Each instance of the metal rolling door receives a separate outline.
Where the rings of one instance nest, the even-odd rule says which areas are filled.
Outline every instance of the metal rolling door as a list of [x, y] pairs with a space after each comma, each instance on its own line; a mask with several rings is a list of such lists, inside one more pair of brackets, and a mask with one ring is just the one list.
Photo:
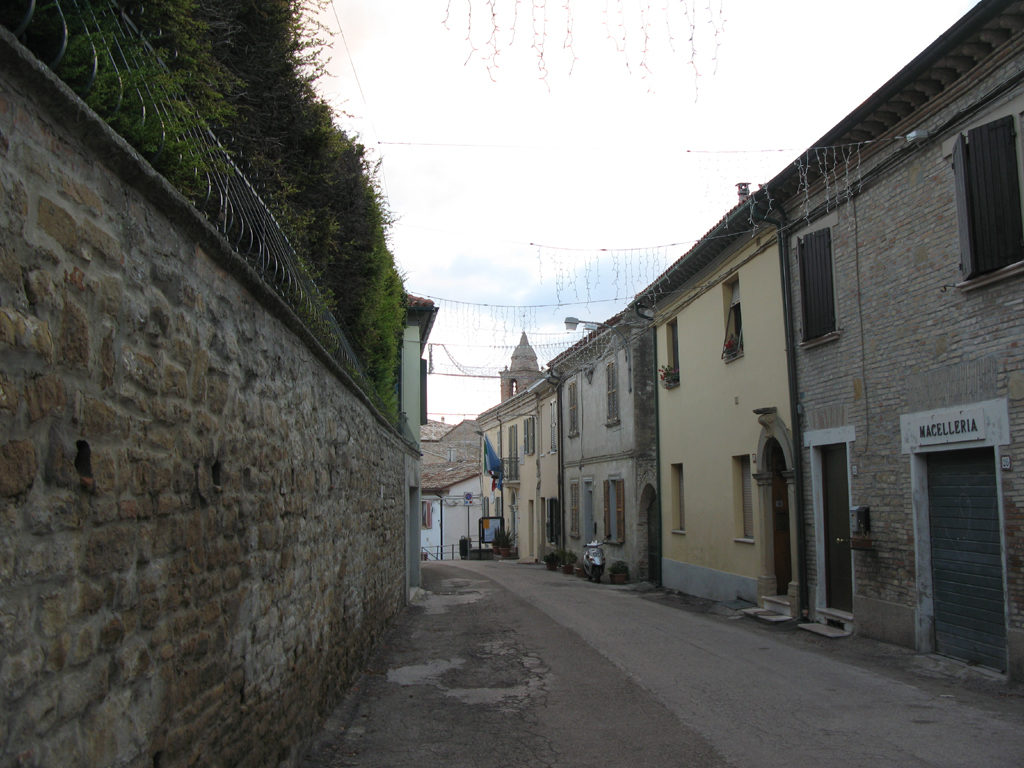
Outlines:
[[931, 538], [936, 651], [944, 655], [1004, 671], [1006, 664], [1006, 641], [1002, 554], [995, 479], [994, 455], [988, 448], [932, 454], [928, 458], [929, 521]]

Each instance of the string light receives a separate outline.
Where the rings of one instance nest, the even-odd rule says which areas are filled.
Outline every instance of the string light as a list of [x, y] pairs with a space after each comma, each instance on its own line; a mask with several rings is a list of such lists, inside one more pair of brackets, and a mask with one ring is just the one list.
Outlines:
[[[726, 25], [722, 1], [709, 0], [665, 0], [660, 4], [661, 22], [651, 0], [606, 0], [600, 17], [606, 38], [622, 61], [629, 75], [636, 69], [645, 79], [654, 74], [653, 58], [658, 52], [659, 45], [664, 41], [670, 54], [677, 54], [675, 27], [679, 23], [688, 27], [689, 50], [685, 53], [696, 84], [701, 71], [697, 63], [707, 38], [711, 66], [716, 69], [720, 38]], [[566, 73], [571, 75], [578, 60], [576, 11], [581, 0], [529, 0], [529, 13], [520, 14], [520, 0], [465, 0], [459, 15], [465, 24], [466, 63], [476, 58], [482, 61], [491, 79], [495, 80], [498, 67], [498, 57], [506, 50], [515, 47], [520, 22], [528, 25], [528, 47], [532, 53], [539, 78], [550, 91], [548, 52], [549, 35], [560, 25], [562, 32], [561, 48], [566, 60]], [[456, 15], [452, 0], [448, 0], [442, 19], [443, 27], [451, 32]]]

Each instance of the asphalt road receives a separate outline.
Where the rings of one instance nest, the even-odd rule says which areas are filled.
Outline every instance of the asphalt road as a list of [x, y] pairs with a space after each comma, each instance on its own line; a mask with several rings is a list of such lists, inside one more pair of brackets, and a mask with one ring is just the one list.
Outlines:
[[581, 766], [757, 766], [1019, 766], [1024, 764], [1024, 690], [997, 677], [947, 660], [857, 638], [832, 640], [795, 629], [795, 623], [767, 626], [723, 606], [661, 590], [595, 584], [543, 568], [498, 561], [424, 563], [424, 592], [397, 622], [362, 677], [309, 750], [302, 768], [353, 766]]

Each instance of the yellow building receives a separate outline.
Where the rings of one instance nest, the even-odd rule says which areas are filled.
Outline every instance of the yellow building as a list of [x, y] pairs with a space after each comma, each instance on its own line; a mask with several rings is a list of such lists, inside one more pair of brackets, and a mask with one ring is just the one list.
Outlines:
[[798, 606], [797, 522], [793, 464], [785, 331], [779, 257], [775, 228], [762, 223], [755, 229], [747, 201], [743, 201], [645, 292], [654, 306], [659, 384], [658, 390], [659, 476], [661, 492], [661, 575], [664, 586], [715, 599], [771, 603], [786, 611]]

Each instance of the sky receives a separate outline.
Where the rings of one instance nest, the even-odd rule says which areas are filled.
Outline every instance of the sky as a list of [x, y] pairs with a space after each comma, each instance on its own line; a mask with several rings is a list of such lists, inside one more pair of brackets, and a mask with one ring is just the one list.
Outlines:
[[327, 74], [317, 83], [321, 95], [336, 109], [339, 126], [366, 146], [394, 220], [388, 240], [409, 293], [432, 299], [439, 309], [429, 341], [428, 416], [454, 424], [500, 402], [499, 374], [525, 330], [542, 366], [585, 333], [565, 331], [565, 316], [600, 321], [609, 318], [703, 236], [738, 201], [736, 183], [767, 183], [973, 7], [977, 0], [683, 0], [328, 0], [320, 19], [329, 44]]

